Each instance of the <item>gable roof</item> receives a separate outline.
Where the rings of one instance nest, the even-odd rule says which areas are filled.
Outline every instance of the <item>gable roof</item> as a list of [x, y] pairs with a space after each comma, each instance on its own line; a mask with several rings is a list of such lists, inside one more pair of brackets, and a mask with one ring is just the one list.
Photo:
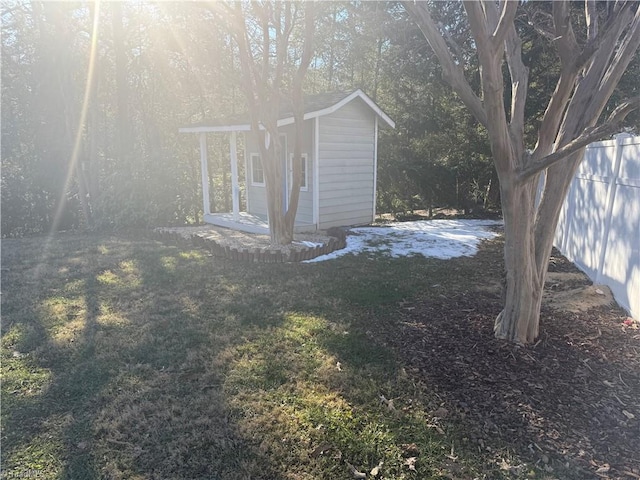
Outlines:
[[[395, 122], [361, 90], [357, 90], [350, 92], [335, 92], [304, 96], [304, 120], [306, 120], [331, 114], [357, 98], [361, 99], [375, 114], [391, 127], [395, 129]], [[189, 126], [179, 128], [180, 133], [194, 133], [247, 131], [251, 130], [248, 113], [227, 118], [203, 122]], [[279, 127], [294, 123], [293, 110], [290, 102], [286, 102], [281, 107], [277, 123]]]

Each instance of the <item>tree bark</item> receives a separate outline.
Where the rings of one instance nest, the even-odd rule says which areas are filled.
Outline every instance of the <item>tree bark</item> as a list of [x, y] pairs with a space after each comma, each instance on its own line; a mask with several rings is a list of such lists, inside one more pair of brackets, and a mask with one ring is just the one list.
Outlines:
[[[505, 232], [505, 284], [504, 307], [495, 322], [495, 336], [521, 344], [532, 343], [538, 335], [541, 304], [548, 262], [560, 211], [573, 177], [581, 161], [587, 143], [601, 139], [612, 133], [630, 111], [640, 104], [638, 99], [631, 100], [617, 108], [608, 120], [596, 128], [599, 117], [626, 67], [640, 44], [640, 8], [633, 2], [621, 2], [602, 27], [598, 26], [594, 1], [586, 0], [587, 42], [581, 47], [574, 35], [568, 1], [556, 1], [553, 5], [553, 32], [545, 32], [554, 43], [560, 62], [561, 70], [556, 89], [548, 105], [538, 131], [538, 141], [532, 153], [526, 152], [524, 140], [525, 112], [529, 71], [522, 62], [521, 43], [514, 26], [517, 2], [502, 2], [502, 13], [494, 1], [466, 1], [465, 6], [480, 63], [481, 97], [473, 91], [444, 39], [445, 33], [437, 27], [424, 3], [404, 2], [442, 65], [445, 79], [488, 132], [494, 161], [499, 180]], [[505, 59], [509, 68], [511, 106], [510, 119], [506, 116], [503, 66]], [[540, 174], [546, 170], [544, 189], [537, 204], [536, 197]]]
[[[315, 21], [314, 6], [310, 3], [304, 5], [304, 24], [303, 51], [299, 63], [291, 59], [291, 38], [296, 22], [302, 19], [300, 3], [265, 2], [264, 4], [252, 4], [251, 10], [255, 15], [254, 22], [260, 26], [261, 55], [256, 54], [251, 45], [252, 39], [246, 22], [247, 12], [239, 2], [233, 6], [222, 3], [213, 5], [223, 10], [227, 20], [231, 22], [231, 30], [238, 47], [243, 91], [247, 100], [252, 133], [259, 143], [261, 161], [264, 174], [271, 241], [276, 244], [289, 244], [293, 240], [294, 226], [298, 203], [301, 180], [300, 164], [303, 136], [303, 81], [313, 55], [313, 36]], [[287, 192], [284, 188], [289, 158], [282, 158], [277, 121], [284, 89], [287, 83], [285, 77], [289, 70], [294, 72], [289, 94], [292, 99], [296, 132], [294, 140], [293, 181], [291, 192]], [[285, 212], [285, 195], [289, 196], [288, 207]]]
[[536, 186], [532, 180], [525, 184], [512, 185], [508, 182], [501, 183], [501, 196], [503, 200], [503, 212], [505, 235], [504, 260], [505, 266], [505, 279], [504, 308], [495, 321], [494, 332], [497, 338], [509, 340], [521, 344], [531, 343], [539, 334], [539, 319], [546, 265], [536, 264], [536, 243], [534, 235], [534, 222], [535, 216], [533, 199], [536, 191]]

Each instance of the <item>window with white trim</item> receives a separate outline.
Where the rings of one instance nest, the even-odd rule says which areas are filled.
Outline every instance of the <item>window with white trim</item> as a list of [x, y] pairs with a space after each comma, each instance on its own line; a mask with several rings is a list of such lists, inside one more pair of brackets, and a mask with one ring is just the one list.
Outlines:
[[265, 186], [264, 172], [259, 153], [253, 153], [250, 155], [251, 179], [251, 186]]
[[[301, 156], [301, 191], [308, 191], [308, 154], [304, 153]], [[291, 154], [289, 158], [289, 185], [293, 186], [293, 154]]]

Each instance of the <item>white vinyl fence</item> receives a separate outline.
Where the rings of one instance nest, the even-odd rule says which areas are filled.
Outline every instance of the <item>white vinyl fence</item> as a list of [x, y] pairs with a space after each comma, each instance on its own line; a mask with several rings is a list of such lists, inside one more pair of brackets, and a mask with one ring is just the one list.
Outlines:
[[561, 212], [555, 238], [555, 245], [566, 257], [586, 273], [595, 283], [609, 286], [619, 304], [629, 311], [632, 317], [640, 320], [640, 137], [621, 134], [614, 140], [593, 143], [587, 147], [584, 160], [580, 166], [573, 181]]

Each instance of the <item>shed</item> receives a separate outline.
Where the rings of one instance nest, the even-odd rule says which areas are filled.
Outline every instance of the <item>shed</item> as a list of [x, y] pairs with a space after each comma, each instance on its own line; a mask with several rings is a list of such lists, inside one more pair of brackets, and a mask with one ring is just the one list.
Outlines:
[[[306, 96], [304, 102], [304, 130], [302, 168], [303, 178], [295, 224], [296, 232], [325, 230], [331, 227], [369, 224], [375, 219], [378, 133], [380, 122], [394, 128], [396, 123], [360, 89], [354, 91]], [[252, 135], [248, 116], [205, 122], [181, 128], [179, 132], [199, 134], [204, 216], [203, 220], [207, 223], [255, 233], [268, 233], [266, 192], [257, 139]], [[207, 134], [220, 133], [229, 135], [232, 188], [232, 212], [214, 213], [210, 211], [207, 150]], [[278, 122], [283, 164], [289, 174], [284, 176], [285, 192], [290, 189], [293, 142], [295, 132], [292, 108], [283, 107]], [[240, 212], [240, 198], [241, 190], [238, 172], [237, 133], [245, 134], [244, 170], [245, 174], [243, 185], [246, 201], [246, 212]]]

